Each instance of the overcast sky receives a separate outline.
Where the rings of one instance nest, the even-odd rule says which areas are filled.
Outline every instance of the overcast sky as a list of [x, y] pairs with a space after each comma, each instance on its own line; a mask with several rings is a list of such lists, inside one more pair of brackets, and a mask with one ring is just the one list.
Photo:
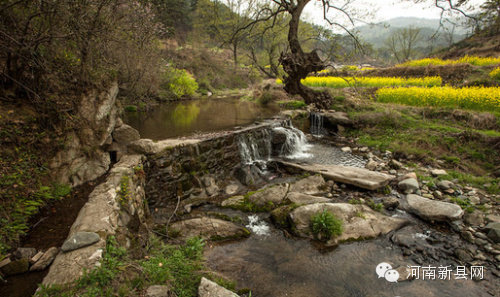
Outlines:
[[[416, 4], [410, 0], [403, 1], [387, 0], [357, 0], [346, 8], [350, 11], [357, 11], [357, 13], [352, 14], [359, 25], [363, 23], [377, 22], [399, 17], [439, 18], [440, 16], [441, 10], [434, 5], [435, 0], [429, 0], [424, 3]], [[308, 20], [318, 23], [322, 18], [321, 1], [313, 0], [306, 8], [305, 14]], [[486, 2], [483, 0], [471, 0], [468, 6], [462, 9], [470, 14], [474, 8], [478, 8], [480, 4]], [[347, 18], [338, 16], [333, 17], [338, 21], [343, 19], [343, 25], [348, 25], [348, 21]], [[342, 0], [334, 1], [334, 3], [342, 3]]]

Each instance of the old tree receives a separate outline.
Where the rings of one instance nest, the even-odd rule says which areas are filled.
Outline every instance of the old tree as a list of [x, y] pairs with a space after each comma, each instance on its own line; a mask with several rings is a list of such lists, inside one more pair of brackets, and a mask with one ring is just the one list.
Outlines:
[[[290, 20], [288, 24], [288, 35], [287, 39], [289, 48], [288, 51], [281, 54], [280, 61], [287, 75], [284, 77], [285, 91], [293, 95], [300, 95], [308, 105], [313, 104], [318, 108], [323, 109], [329, 109], [331, 101], [331, 95], [327, 92], [317, 91], [305, 86], [301, 82], [302, 79], [306, 78], [309, 73], [321, 71], [326, 68], [326, 64], [320, 57], [316, 49], [310, 52], [304, 51], [299, 40], [299, 31], [300, 19], [306, 5], [310, 3], [317, 3], [322, 9], [324, 19], [328, 24], [340, 26], [344, 29], [353, 37], [354, 37], [343, 25], [335, 21], [331, 17], [331, 12], [340, 12], [353, 24], [352, 18], [346, 10], [347, 5], [356, 0], [273, 0], [269, 1], [262, 1], [266, 4], [260, 7], [255, 19], [241, 30], [251, 29], [258, 23], [262, 21], [271, 21], [271, 27], [277, 23], [278, 17], [283, 14], [288, 14]], [[459, 9], [470, 1], [468, 0], [436, 0], [432, 2], [435, 6], [443, 11], [454, 11], [466, 15]], [[399, 0], [418, 3], [429, 1], [427, 0]]]

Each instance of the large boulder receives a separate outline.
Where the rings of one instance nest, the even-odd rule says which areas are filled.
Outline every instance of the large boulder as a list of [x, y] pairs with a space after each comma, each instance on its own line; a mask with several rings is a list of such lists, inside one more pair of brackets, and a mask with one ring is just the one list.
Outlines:
[[130, 126], [126, 124], [122, 124], [122, 125], [116, 128], [115, 129], [112, 134], [113, 140], [118, 143], [129, 143], [140, 139], [140, 135], [138, 131]]
[[61, 248], [62, 252], [66, 252], [78, 249], [95, 243], [99, 241], [100, 240], [100, 236], [96, 233], [92, 232], [77, 232], [68, 238], [63, 244]]
[[419, 196], [420, 195], [408, 194], [404, 200], [403, 207], [404, 209], [409, 212], [416, 215], [425, 220], [436, 221], [452, 221], [461, 219], [464, 213], [460, 206], [455, 204], [432, 200]]
[[310, 228], [311, 220], [314, 215], [326, 211], [335, 215], [343, 221], [343, 231], [341, 235], [328, 241], [326, 245], [336, 245], [345, 241], [374, 238], [405, 226], [409, 222], [405, 219], [390, 217], [374, 211], [370, 208], [364, 205], [353, 205], [346, 203], [323, 203], [319, 204], [313, 204], [301, 206], [292, 211], [289, 216], [291, 220], [293, 229], [297, 235], [305, 237], [313, 238]]
[[413, 178], [409, 178], [404, 180], [403, 180], [398, 183], [398, 187], [402, 190], [407, 194], [416, 193], [419, 191], [419, 184], [417, 180]]
[[284, 198], [288, 191], [289, 185], [290, 184], [284, 183], [276, 185], [270, 186], [256, 192], [248, 196], [249, 201], [257, 206], [262, 207], [269, 207], [278, 205], [282, 203]]
[[181, 237], [185, 239], [196, 236], [200, 236], [205, 239], [219, 240], [239, 238], [248, 236], [250, 233], [246, 228], [239, 226], [231, 222], [207, 217], [197, 218], [189, 219], [173, 223], [169, 226], [170, 231], [179, 232]]
[[220, 286], [214, 282], [209, 280], [204, 277], [202, 277], [200, 285], [198, 289], [198, 296], [201, 297], [238, 297], [238, 295], [225, 288]]
[[335, 125], [348, 126], [352, 125], [353, 122], [348, 117], [347, 113], [343, 112], [330, 112], [326, 113], [322, 113], [325, 119], [326, 124]]
[[300, 192], [298, 193], [313, 195], [318, 194], [324, 191], [326, 187], [326, 183], [324, 179], [320, 174], [316, 174], [303, 179], [297, 181], [291, 184], [289, 191], [292, 192]]
[[128, 152], [134, 154], [141, 154], [148, 155], [155, 154], [159, 152], [159, 148], [155, 142], [153, 140], [149, 139], [141, 139], [130, 142], [127, 147], [128, 148]]

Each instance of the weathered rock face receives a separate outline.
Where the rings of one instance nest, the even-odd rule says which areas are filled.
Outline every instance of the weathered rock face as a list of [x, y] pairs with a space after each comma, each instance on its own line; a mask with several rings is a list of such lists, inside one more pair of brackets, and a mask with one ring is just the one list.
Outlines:
[[57, 153], [49, 164], [59, 182], [76, 186], [99, 177], [107, 171], [111, 162], [109, 154], [105, 148], [107, 140], [115, 128], [117, 116], [116, 98], [118, 91], [118, 84], [115, 83], [105, 91], [100, 93], [95, 91], [82, 98], [78, 111], [78, 115], [84, 123], [78, 131], [67, 134], [65, 138], [65, 148]]
[[250, 235], [250, 232], [246, 229], [231, 222], [207, 217], [200, 218], [195, 218], [176, 222], [170, 225], [169, 230], [179, 231], [182, 238], [187, 238], [196, 236], [200, 236], [205, 239], [220, 240], [244, 237]]
[[238, 295], [230, 291], [225, 288], [220, 286], [214, 282], [210, 281], [204, 277], [201, 280], [201, 281], [200, 285], [198, 289], [198, 296], [201, 297], [238, 297]]
[[249, 202], [253, 203], [259, 207], [268, 206], [275, 206], [281, 204], [284, 198], [288, 191], [289, 185], [286, 183], [270, 186], [256, 192], [248, 197]]
[[457, 220], [461, 219], [464, 213], [460, 206], [454, 204], [438, 201], [431, 200], [414, 194], [408, 194], [404, 200], [403, 207], [405, 210], [418, 216], [425, 220], [440, 221], [450, 221]]
[[226, 136], [214, 140], [198, 142], [190, 145], [181, 146], [177, 146], [170, 149], [167, 148], [155, 155], [150, 156], [144, 168], [148, 178], [148, 182], [145, 189], [147, 194], [150, 207], [164, 207], [170, 204], [175, 204], [179, 195], [183, 199], [188, 198], [196, 188], [204, 187], [200, 184], [200, 178], [204, 175], [209, 174], [216, 180], [223, 180], [232, 174], [232, 170], [240, 164], [241, 160], [237, 143], [234, 136]]
[[[92, 269], [98, 265], [106, 248], [106, 237], [115, 234], [117, 229], [125, 230], [128, 228], [132, 230], [143, 223], [148, 213], [148, 209], [145, 205], [144, 180], [144, 174], [136, 174], [135, 168], [143, 166], [143, 155], [126, 155], [110, 171], [108, 178], [105, 182], [97, 186], [89, 196], [88, 202], [84, 205], [69, 232], [69, 239], [81, 232], [93, 233], [88, 243], [94, 241], [98, 233], [98, 241], [86, 246], [73, 250], [58, 253], [51, 266], [49, 272], [42, 282], [46, 285], [71, 283], [83, 274], [84, 268], [88, 270]], [[126, 196], [119, 194], [120, 190], [126, 184], [128, 189]], [[124, 180], [124, 176], [129, 177]]]
[[326, 183], [323, 177], [319, 174], [313, 175], [295, 182], [290, 185], [289, 192], [296, 192], [304, 194], [313, 195], [318, 194], [324, 192], [326, 187]]
[[313, 238], [310, 229], [311, 218], [316, 214], [326, 211], [335, 215], [343, 221], [343, 233], [338, 237], [332, 239], [327, 242], [328, 245], [335, 245], [344, 241], [374, 238], [400, 228], [409, 223], [405, 219], [389, 217], [374, 211], [370, 208], [364, 205], [353, 205], [345, 203], [323, 203], [321, 204], [312, 204], [298, 207], [294, 210], [289, 215], [295, 231], [300, 236]]

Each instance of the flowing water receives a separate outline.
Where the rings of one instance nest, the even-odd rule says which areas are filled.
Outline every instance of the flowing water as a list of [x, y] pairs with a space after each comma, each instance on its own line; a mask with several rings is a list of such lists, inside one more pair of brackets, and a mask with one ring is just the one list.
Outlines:
[[136, 113], [129, 112], [125, 114], [124, 121], [139, 131], [142, 138], [147, 138], [155, 140], [159, 140], [192, 135], [198, 133], [219, 131], [222, 130], [231, 130], [236, 126], [243, 126], [251, 124], [258, 120], [269, 118], [275, 115], [279, 112], [279, 108], [271, 105], [267, 106], [263, 106], [257, 103], [241, 100], [235, 97], [227, 98], [212, 98], [201, 100], [186, 101], [163, 104], [151, 112], [146, 113], [134, 112]]
[[325, 250], [306, 239], [287, 238], [282, 231], [274, 228], [266, 215], [245, 214], [241, 215], [248, 222], [247, 227], [253, 233], [248, 239], [210, 245], [205, 253], [208, 267], [238, 282], [238, 289], [249, 288], [252, 292], [252, 297], [320, 297], [351, 296], [355, 297], [382, 296], [386, 297], [399, 296], [405, 297], [452, 296], [456, 297], [477, 296], [488, 296], [480, 286], [471, 280], [415, 280], [411, 282], [390, 283], [383, 278], [378, 278], [375, 269], [380, 262], [404, 263], [400, 249], [393, 247], [387, 238], [342, 244], [334, 250]]

